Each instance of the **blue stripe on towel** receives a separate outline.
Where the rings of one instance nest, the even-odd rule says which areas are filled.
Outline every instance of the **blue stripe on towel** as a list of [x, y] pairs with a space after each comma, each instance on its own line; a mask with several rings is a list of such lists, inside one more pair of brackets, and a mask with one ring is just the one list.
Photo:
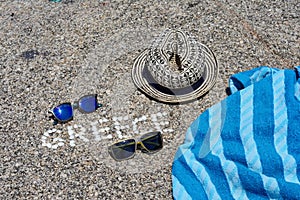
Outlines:
[[299, 73], [300, 67], [296, 67], [296, 73], [292, 70], [281, 70], [264, 67], [255, 69], [232, 76], [229, 82], [232, 94], [224, 100], [208, 109], [195, 120], [188, 129], [185, 141], [179, 148], [174, 159], [172, 173], [174, 199], [300, 199], [300, 116], [300, 86]]
[[253, 199], [257, 200], [262, 199], [268, 199], [266, 191], [265, 192], [263, 181], [261, 177], [261, 174], [252, 172], [246, 167], [243, 165], [239, 165], [239, 171], [241, 182], [244, 187], [244, 188], [246, 191], [248, 199]]
[[[178, 188], [178, 190], [176, 191], [174, 191], [174, 197], [175, 195], [177, 199], [193, 200], [192, 199], [192, 197], [187, 192], [183, 186], [177, 178], [176, 176], [172, 176], [173, 183], [174, 187]], [[176, 193], [177, 192], [179, 193]]]
[[[245, 151], [242, 142], [241, 137], [238, 135], [240, 127], [239, 125], [234, 126], [233, 127], [231, 123], [224, 123], [222, 134], [223, 143], [224, 147], [224, 154], [226, 158], [235, 162], [238, 162], [244, 165], [248, 164], [245, 158]], [[223, 102], [226, 102], [227, 106], [226, 112], [227, 112], [225, 120], [227, 122], [233, 122], [239, 124], [241, 121], [239, 109], [240, 102], [241, 100], [240, 95], [237, 93], [230, 96]], [[232, 106], [233, 104], [238, 106], [236, 107]]]
[[[183, 171], [186, 173], [179, 173], [175, 176], [173, 177], [177, 177], [175, 183], [173, 180], [173, 187], [178, 188], [177, 190], [173, 192], [174, 199], [185, 199], [181, 196], [184, 192], [185, 193], [189, 194], [189, 196], [193, 197], [198, 196], [202, 199], [207, 199], [205, 192], [203, 189], [201, 182], [198, 181], [194, 174], [189, 165], [186, 164], [187, 163], [184, 156], [180, 156], [177, 163], [174, 163], [173, 168], [173, 170], [178, 171]], [[189, 179], [185, 179], [188, 175]], [[186, 163], [183, 165], [180, 163]], [[181, 167], [184, 166], [184, 168]], [[183, 195], [186, 196], [188, 196], [187, 195]]]
[[[286, 74], [286, 88], [290, 88], [290, 92], [285, 94], [286, 101], [290, 106], [287, 107], [287, 112], [289, 124], [288, 125], [288, 131], [289, 129], [287, 141], [289, 145], [288, 146], [288, 151], [291, 156], [295, 159], [297, 164], [297, 179], [300, 180], [300, 164], [299, 166], [300, 160], [300, 136], [299, 138], [300, 132], [300, 114], [299, 116], [300, 110], [300, 101], [292, 94], [295, 94], [300, 91], [295, 91], [291, 88], [296, 88], [292, 86], [296, 84], [300, 81], [300, 77], [297, 82], [296, 82], [294, 73], [290, 72], [292, 71], [287, 71]], [[295, 80], [295, 81], [291, 81], [291, 80]], [[299, 192], [300, 194], [300, 189]]]
[[275, 150], [274, 143], [274, 133], [273, 100], [272, 80], [272, 76], [269, 76], [264, 79], [256, 83], [254, 89], [254, 94], [253, 94], [255, 105], [253, 106], [254, 110], [253, 128], [254, 138], [257, 145], [257, 149], [259, 153], [262, 167], [262, 172], [261, 170], [264, 186], [264, 187], [270, 199], [279, 199], [281, 198], [277, 180], [272, 177], [283, 177], [282, 170], [282, 165], [281, 160]]
[[[196, 152], [199, 156], [200, 158], [205, 156], [210, 150], [209, 148], [210, 146], [210, 140], [207, 140], [207, 133], [209, 130], [209, 124], [208, 122], [209, 118], [209, 114], [208, 112], [204, 112], [191, 126], [192, 131], [193, 130], [197, 130], [194, 133], [195, 136], [193, 137], [195, 138], [194, 143], [197, 143], [193, 146], [195, 147], [199, 147], [202, 146], [202, 149], [201, 153], [199, 149], [199, 151], [193, 151]], [[203, 146], [201, 145], [205, 145]]]

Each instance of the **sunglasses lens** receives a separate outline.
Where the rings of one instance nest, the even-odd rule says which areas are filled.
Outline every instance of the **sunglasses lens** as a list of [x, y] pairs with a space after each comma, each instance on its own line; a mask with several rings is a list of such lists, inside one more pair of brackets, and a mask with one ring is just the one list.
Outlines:
[[127, 159], [133, 156], [135, 152], [136, 148], [136, 144], [134, 139], [129, 139], [115, 144], [109, 147], [109, 152], [112, 157], [117, 160], [122, 160]]
[[72, 119], [73, 115], [73, 109], [71, 103], [66, 103], [62, 104], [58, 106], [53, 109], [53, 114], [56, 119], [60, 121], [67, 121]]
[[89, 96], [85, 96], [80, 99], [78, 103], [79, 104], [79, 108], [84, 112], [89, 113], [93, 112], [97, 109], [98, 105], [97, 103], [97, 99], [96, 95], [87, 95]]
[[143, 144], [147, 149], [147, 150], [152, 151], [156, 151], [162, 149], [163, 145], [163, 143], [162, 136], [160, 132], [153, 132], [145, 134], [141, 137], [141, 140]]

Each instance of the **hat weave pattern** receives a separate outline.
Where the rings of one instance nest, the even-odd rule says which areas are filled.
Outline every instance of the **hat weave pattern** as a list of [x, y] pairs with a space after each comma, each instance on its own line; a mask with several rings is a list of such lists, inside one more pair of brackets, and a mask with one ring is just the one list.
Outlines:
[[[195, 38], [190, 36], [182, 31], [174, 31], [166, 30], [159, 36], [154, 41], [150, 48], [149, 54], [146, 60], [146, 64], [145, 65], [148, 69], [152, 76], [157, 82], [166, 87], [175, 89], [190, 86], [202, 77], [203, 72], [204, 68], [203, 64], [205, 58], [203, 54], [203, 47], [199, 45]], [[174, 60], [177, 56], [179, 61]], [[177, 50], [176, 55], [174, 53], [175, 49]]]

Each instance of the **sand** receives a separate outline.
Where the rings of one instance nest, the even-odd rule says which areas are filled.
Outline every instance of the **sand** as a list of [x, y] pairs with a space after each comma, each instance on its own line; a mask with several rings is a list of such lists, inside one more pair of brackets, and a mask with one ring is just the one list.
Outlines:
[[[91, 1], [63, 0], [59, 2], [18, 0], [20, 1], [0, 1], [0, 76], [1, 80], [0, 119], [0, 199], [172, 199], [172, 161], [178, 147], [184, 140], [185, 132], [193, 120], [205, 110], [227, 96], [228, 78], [233, 74], [263, 65], [279, 68], [292, 68], [299, 65], [300, 29], [300, 5], [296, 0], [286, 1], [185, 1]], [[131, 70], [134, 59], [145, 49], [149, 47], [153, 38], [166, 28], [181, 28], [195, 35], [199, 41], [208, 46], [216, 55], [219, 65], [219, 74], [216, 85], [204, 96], [198, 100], [187, 104], [169, 105], [152, 100], [136, 89], [131, 79]], [[107, 147], [114, 142], [126, 138], [137, 138], [145, 132], [160, 130], [164, 138], [164, 148], [155, 154], [148, 155], [138, 151], [134, 158], [123, 162], [116, 162], [107, 154]], [[96, 94], [103, 107], [88, 116], [75, 110], [74, 120], [67, 123], [53, 126], [47, 111], [60, 103], [77, 100], [85, 94]]]

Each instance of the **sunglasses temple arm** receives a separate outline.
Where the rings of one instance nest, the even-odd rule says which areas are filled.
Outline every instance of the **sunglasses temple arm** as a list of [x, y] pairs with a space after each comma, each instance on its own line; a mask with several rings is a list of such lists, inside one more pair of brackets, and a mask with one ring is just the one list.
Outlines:
[[57, 125], [58, 124], [58, 120], [55, 118], [52, 110], [48, 110], [48, 113], [53, 115], [48, 118], [53, 119], [53, 125]]
[[[136, 149], [139, 149], [143, 151], [144, 149], [146, 152], [150, 152], [141, 141], [140, 141], [136, 143]], [[138, 148], [138, 146], [139, 146], [139, 147]]]

